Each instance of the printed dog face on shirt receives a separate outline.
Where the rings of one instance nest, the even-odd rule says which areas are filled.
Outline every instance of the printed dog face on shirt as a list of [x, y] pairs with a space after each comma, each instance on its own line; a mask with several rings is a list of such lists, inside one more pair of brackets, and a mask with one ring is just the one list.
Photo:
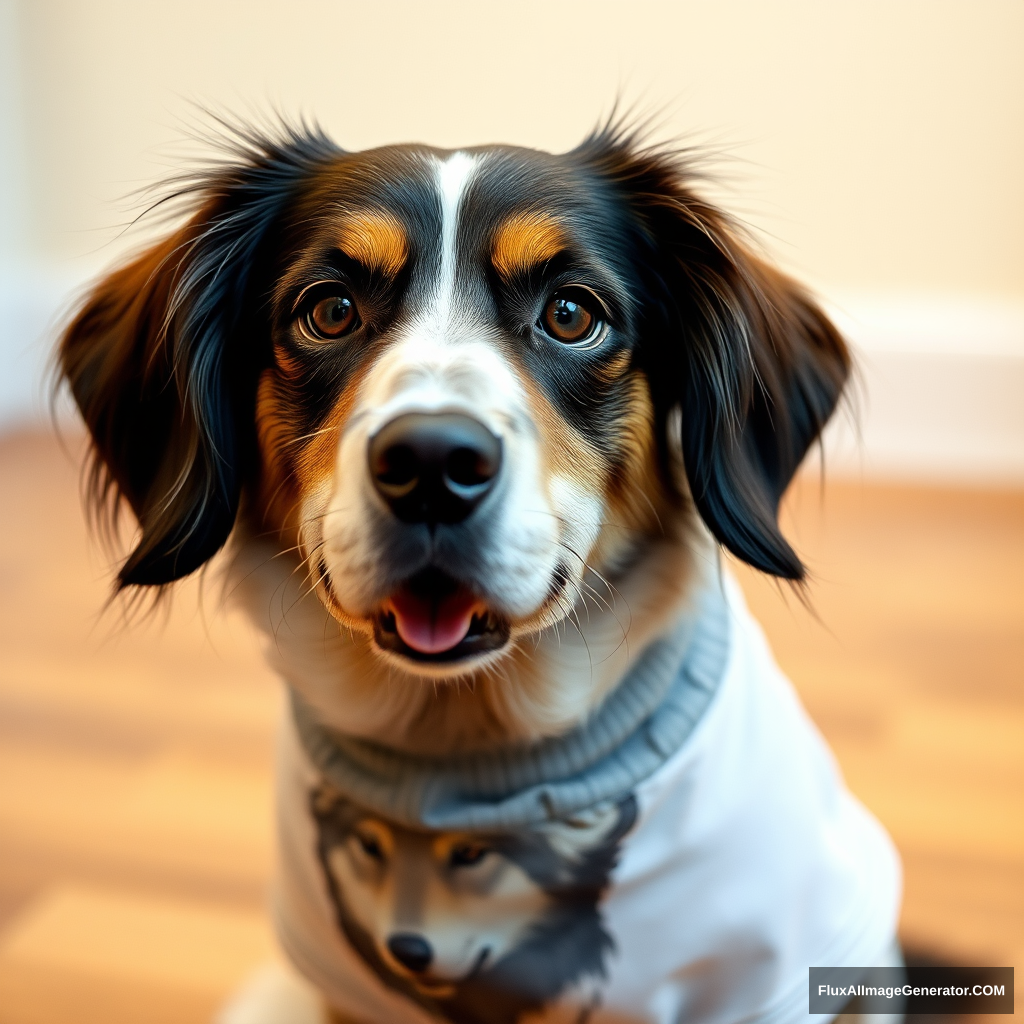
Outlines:
[[324, 782], [310, 794], [310, 807], [318, 829], [318, 853], [340, 928], [351, 945], [387, 985], [407, 995], [432, 1012], [459, 1024], [515, 1024], [572, 988], [585, 990], [604, 976], [604, 961], [613, 944], [602, 923], [599, 903], [617, 859], [619, 843], [636, 819], [636, 804], [631, 794], [617, 804], [607, 803], [566, 821], [551, 822], [534, 830], [503, 834], [419, 831], [390, 823], [360, 808]]

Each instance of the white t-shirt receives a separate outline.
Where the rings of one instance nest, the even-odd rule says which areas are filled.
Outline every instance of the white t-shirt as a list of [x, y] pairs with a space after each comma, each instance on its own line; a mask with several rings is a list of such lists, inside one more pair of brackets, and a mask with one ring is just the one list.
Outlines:
[[[289, 714], [282, 724], [278, 764], [278, 870], [274, 891], [274, 915], [281, 943], [297, 967], [348, 1017], [371, 1024], [429, 1024], [440, 1016], [462, 1024], [504, 1024], [508, 1021], [669, 1024], [794, 1021], [806, 1017], [809, 966], [868, 966], [884, 962], [894, 942], [900, 898], [900, 866], [894, 847], [881, 826], [846, 789], [833, 757], [773, 659], [734, 582], [725, 581], [731, 623], [729, 650], [720, 687], [690, 737], [655, 773], [634, 788], [623, 835], [616, 833], [617, 859], [596, 906], [605, 939], [600, 970], [578, 971], [555, 995], [513, 1017], [498, 997], [461, 1004], [444, 993], [419, 1000], [409, 996], [408, 972], [396, 981], [387, 962], [371, 965], [343, 930], [346, 873], [330, 876], [333, 852], [312, 796], [324, 782], [304, 752]], [[564, 949], [551, 952], [552, 965], [567, 955]]]

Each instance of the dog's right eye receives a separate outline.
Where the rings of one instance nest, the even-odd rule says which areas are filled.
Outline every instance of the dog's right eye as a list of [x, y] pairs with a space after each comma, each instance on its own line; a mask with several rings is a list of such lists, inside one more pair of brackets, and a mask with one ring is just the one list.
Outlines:
[[359, 326], [359, 318], [354, 301], [345, 289], [334, 283], [330, 287], [316, 286], [307, 290], [308, 298], [304, 301], [300, 300], [299, 326], [304, 336], [311, 341], [333, 341], [350, 333]]

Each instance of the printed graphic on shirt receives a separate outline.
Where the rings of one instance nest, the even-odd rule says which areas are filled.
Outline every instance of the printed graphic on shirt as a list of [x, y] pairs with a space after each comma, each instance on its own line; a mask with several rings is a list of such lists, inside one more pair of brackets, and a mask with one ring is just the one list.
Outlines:
[[617, 859], [620, 841], [637, 819], [635, 797], [600, 805], [569, 819], [510, 834], [420, 831], [395, 825], [354, 805], [325, 782], [310, 793], [310, 808], [318, 828], [318, 853], [339, 926], [349, 943], [386, 984], [452, 1024], [517, 1024], [569, 992], [577, 1008], [569, 1019], [584, 1024], [598, 1001], [597, 984], [605, 974], [605, 958], [615, 945], [603, 925], [599, 904]]

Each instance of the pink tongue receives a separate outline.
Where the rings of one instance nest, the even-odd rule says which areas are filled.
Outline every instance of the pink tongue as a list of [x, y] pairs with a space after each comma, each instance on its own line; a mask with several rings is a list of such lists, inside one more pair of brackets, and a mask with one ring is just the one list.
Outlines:
[[469, 591], [461, 588], [437, 604], [418, 597], [404, 590], [396, 594], [390, 602], [399, 636], [410, 647], [422, 653], [431, 654], [447, 651], [464, 639], [470, 627], [474, 612], [480, 609], [479, 603]]

